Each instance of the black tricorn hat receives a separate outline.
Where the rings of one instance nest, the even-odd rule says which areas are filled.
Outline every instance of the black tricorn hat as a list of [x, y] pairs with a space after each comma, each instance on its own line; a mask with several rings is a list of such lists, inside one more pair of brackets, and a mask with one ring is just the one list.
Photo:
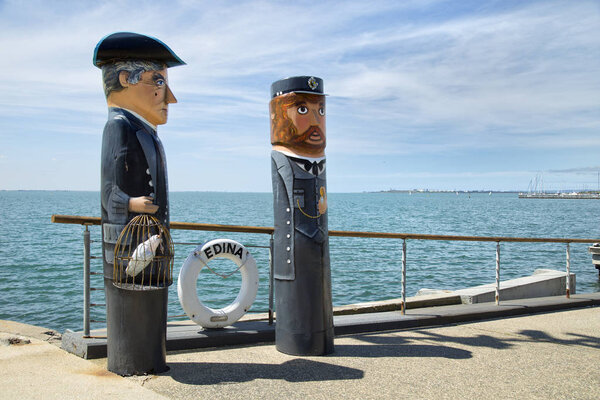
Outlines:
[[290, 92], [301, 93], [307, 93], [321, 95], [325, 95], [323, 92], [323, 81], [321, 78], [309, 76], [296, 76], [279, 80], [271, 84], [271, 98], [273, 98]]
[[106, 36], [98, 42], [94, 51], [93, 62], [95, 66], [100, 67], [104, 64], [117, 61], [132, 60], [142, 60], [163, 62], [168, 67], [172, 67], [186, 64], [163, 42], [155, 38], [131, 32], [118, 32]]

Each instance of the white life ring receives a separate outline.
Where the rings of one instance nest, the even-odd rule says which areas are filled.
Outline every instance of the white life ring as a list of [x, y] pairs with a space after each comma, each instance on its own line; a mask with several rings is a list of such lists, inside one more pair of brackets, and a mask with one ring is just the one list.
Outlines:
[[[215, 239], [197, 248], [189, 254], [180, 271], [178, 279], [178, 297], [184, 311], [191, 320], [205, 328], [220, 328], [233, 324], [245, 314], [255, 300], [258, 288], [258, 272], [255, 260], [243, 245], [235, 241], [227, 239]], [[219, 257], [230, 259], [238, 266], [242, 276], [242, 283], [240, 291], [233, 303], [221, 309], [213, 309], [204, 305], [197, 296], [196, 288], [199, 274], [212, 258]]]

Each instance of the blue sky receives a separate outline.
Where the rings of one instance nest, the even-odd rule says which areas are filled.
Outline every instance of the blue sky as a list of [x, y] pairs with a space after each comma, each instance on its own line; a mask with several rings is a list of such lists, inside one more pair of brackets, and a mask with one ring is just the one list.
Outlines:
[[546, 189], [597, 189], [600, 166], [600, 5], [599, 1], [294, 1], [212, 1], [176, 0], [165, 2], [138, 1], [104, 1], [0, 1], [0, 67], [4, 77], [0, 84], [0, 189], [99, 190], [101, 132], [107, 116], [99, 71], [91, 62], [94, 47], [100, 38], [115, 31], [132, 31], [155, 36], [169, 45], [188, 65], [169, 69], [170, 86], [180, 102], [170, 107], [169, 122], [158, 129], [167, 153], [170, 190], [270, 192], [269, 89], [271, 82], [292, 75], [314, 75], [323, 78], [327, 94], [328, 184], [330, 193], [422, 188], [453, 190], [525, 190], [537, 173], [542, 173]]

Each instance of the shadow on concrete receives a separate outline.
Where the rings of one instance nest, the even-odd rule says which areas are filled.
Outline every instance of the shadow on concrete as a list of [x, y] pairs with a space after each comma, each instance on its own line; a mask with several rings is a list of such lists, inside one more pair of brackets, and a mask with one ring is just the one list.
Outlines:
[[[440, 352], [434, 352], [439, 357], [443, 357], [447, 353], [448, 358], [462, 358], [457, 356], [461, 350], [446, 346], [446, 344], [457, 344], [474, 347], [485, 347], [499, 350], [508, 349], [519, 343], [529, 343], [544, 342], [570, 346], [580, 346], [600, 349], [600, 338], [586, 335], [566, 333], [574, 339], [563, 339], [554, 337], [541, 330], [522, 330], [517, 333], [522, 337], [500, 338], [489, 335], [461, 336], [462, 337], [445, 335], [427, 330], [414, 330], [415, 336], [396, 337], [379, 333], [371, 333], [355, 335], [356, 339], [373, 344], [379, 347], [386, 348], [388, 355], [382, 356], [393, 356], [396, 347], [403, 347], [421, 349], [423, 353], [414, 356], [430, 356], [427, 347], [439, 348]], [[437, 342], [445, 344], [440, 346], [430, 345], [419, 345], [424, 340]], [[364, 352], [369, 353], [372, 346], [367, 346]], [[382, 349], [374, 351], [374, 354], [382, 353]], [[409, 351], [412, 356], [412, 351], [405, 349], [400, 353]]]
[[[378, 345], [383, 345], [390, 346], [402, 344], [411, 347], [419, 346], [418, 343], [424, 340], [433, 341], [444, 343], [450, 343], [459, 344], [476, 347], [487, 347], [497, 349], [506, 349], [514, 346], [507, 341], [487, 335], [482, 335], [463, 337], [458, 337], [450, 336], [424, 330], [413, 331], [420, 336], [401, 337], [397, 337], [386, 335], [381, 335], [381, 333], [364, 334], [354, 336], [359, 340]], [[452, 348], [445, 345], [429, 345], [430, 347], [452, 350], [456, 355], [457, 350], [464, 351], [466, 350]], [[422, 345], [420, 347], [428, 347]], [[456, 357], [448, 357], [451, 358], [458, 358]]]
[[183, 363], [169, 362], [170, 371], [162, 375], [171, 376], [176, 382], [195, 385], [211, 385], [225, 383], [238, 383], [252, 381], [258, 379], [280, 379], [289, 382], [303, 382], [361, 379], [365, 376], [362, 370], [304, 359], [295, 359], [279, 364], [233, 363]]
[[554, 337], [542, 331], [536, 330], [522, 330], [518, 334], [528, 337], [530, 342], [544, 342], [557, 344], [571, 346], [581, 346], [600, 349], [600, 337], [596, 337], [585, 335], [570, 333], [565, 334], [576, 338], [572, 339], [563, 339]]
[[335, 352], [332, 356], [341, 357], [361, 357], [365, 358], [386, 357], [432, 357], [454, 359], [467, 359], [472, 357], [472, 353], [466, 350], [440, 345], [427, 345], [410, 343], [404, 344], [387, 343], [389, 344], [359, 345], [335, 345]]

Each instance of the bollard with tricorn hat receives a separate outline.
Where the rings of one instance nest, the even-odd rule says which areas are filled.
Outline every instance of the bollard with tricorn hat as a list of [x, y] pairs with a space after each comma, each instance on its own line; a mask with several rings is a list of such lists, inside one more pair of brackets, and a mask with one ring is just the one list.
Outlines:
[[325, 117], [325, 97], [322, 79], [311, 76], [295, 76], [274, 82], [271, 87], [270, 116], [271, 127], [273, 204], [274, 208], [273, 265], [276, 301], [276, 347], [278, 351], [293, 355], [324, 355], [334, 351], [334, 338], [327, 211], [325, 148], [326, 142]]
[[93, 64], [102, 70], [103, 85], [108, 107], [108, 118], [103, 131], [101, 159], [101, 210], [103, 259], [107, 316], [107, 346], [108, 370], [121, 375], [139, 375], [166, 371], [166, 320], [168, 296], [168, 287], [172, 282], [173, 248], [169, 233], [169, 207], [167, 169], [165, 152], [156, 127], [167, 122], [169, 104], [178, 102], [168, 84], [168, 68], [185, 64], [168, 46], [156, 38], [131, 32], [116, 32], [100, 40], [94, 51]]

